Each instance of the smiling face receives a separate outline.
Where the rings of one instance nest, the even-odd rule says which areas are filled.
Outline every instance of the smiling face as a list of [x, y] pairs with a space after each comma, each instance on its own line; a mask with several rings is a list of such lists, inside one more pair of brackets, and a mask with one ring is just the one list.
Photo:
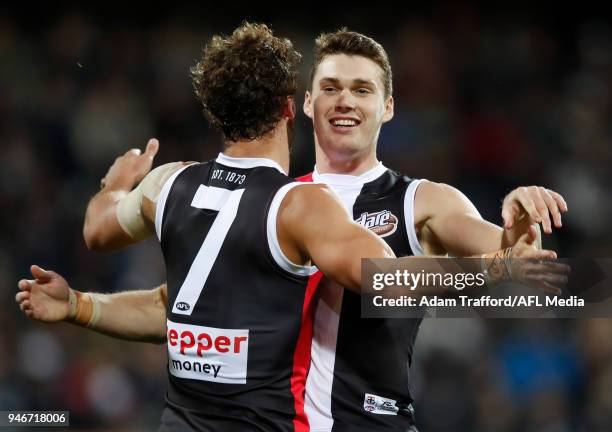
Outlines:
[[314, 75], [311, 92], [306, 92], [304, 111], [307, 116], [313, 119], [316, 143], [329, 159], [342, 161], [375, 157], [376, 145], [382, 124], [393, 117], [393, 100], [391, 96], [385, 98], [385, 91], [382, 76], [383, 72], [380, 66], [368, 58], [357, 55], [335, 54], [324, 57], [319, 64]]

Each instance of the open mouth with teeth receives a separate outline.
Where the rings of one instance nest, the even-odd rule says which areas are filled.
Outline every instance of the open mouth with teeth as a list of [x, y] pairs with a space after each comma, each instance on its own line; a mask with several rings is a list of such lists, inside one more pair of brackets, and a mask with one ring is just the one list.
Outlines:
[[360, 121], [355, 119], [332, 119], [331, 121], [330, 119], [330, 124], [335, 127], [344, 128], [350, 128], [358, 126], [360, 123]]

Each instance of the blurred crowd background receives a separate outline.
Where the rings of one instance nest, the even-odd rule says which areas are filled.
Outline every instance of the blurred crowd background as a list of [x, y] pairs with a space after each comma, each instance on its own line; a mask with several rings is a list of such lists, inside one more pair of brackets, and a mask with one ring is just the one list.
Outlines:
[[[223, 5], [151, 7], [132, 16], [120, 16], [116, 10], [40, 7], [28, 4], [0, 6], [0, 383], [0, 409], [69, 409], [73, 427], [113, 430], [156, 430], [163, 405], [166, 359], [164, 346], [118, 341], [65, 324], [47, 325], [31, 322], [22, 315], [13, 300], [18, 279], [26, 276], [32, 262], [60, 272], [79, 290], [107, 292], [150, 287], [164, 280], [164, 267], [157, 244], [153, 241], [117, 254], [98, 254], [86, 250], [81, 233], [85, 207], [114, 158], [133, 147], [143, 148], [149, 137], [158, 137], [162, 145], [155, 164], [178, 160], [208, 160], [220, 150], [221, 138], [206, 125], [192, 91], [188, 73], [212, 33], [228, 33], [245, 18], [271, 24], [277, 34], [291, 38], [304, 57], [301, 68], [302, 85], [296, 101], [301, 106], [310, 64], [312, 43], [316, 34], [346, 26], [374, 37], [388, 50], [394, 71], [395, 118], [382, 128], [378, 155], [386, 165], [414, 177], [446, 182], [462, 190], [490, 222], [501, 223], [500, 204], [504, 195], [517, 185], [540, 184], [562, 193], [570, 206], [561, 229], [545, 239], [545, 247], [556, 249], [561, 257], [610, 257], [612, 245], [612, 169], [612, 22], [595, 11], [493, 5], [486, 9], [466, 2], [436, 2], [415, 11], [371, 5], [369, 10], [343, 4], [289, 5], [283, 11], [264, 6], [230, 12]], [[417, 420], [422, 431], [540, 431], [612, 431], [612, 321], [603, 319], [579, 320], [516, 320], [426, 319], [417, 342], [412, 374]], [[313, 165], [312, 125], [301, 112], [298, 120], [291, 175], [307, 173]]]

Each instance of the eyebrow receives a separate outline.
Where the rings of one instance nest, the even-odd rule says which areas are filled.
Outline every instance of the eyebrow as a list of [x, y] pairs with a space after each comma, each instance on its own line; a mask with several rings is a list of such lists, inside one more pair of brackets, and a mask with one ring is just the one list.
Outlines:
[[[376, 87], [376, 83], [374, 81], [357, 78], [353, 80], [353, 83], [360, 85], [368, 85]], [[325, 77], [320, 80], [320, 84], [322, 82], [330, 82], [335, 84], [339, 84], [340, 80], [336, 78], [329, 77]]]

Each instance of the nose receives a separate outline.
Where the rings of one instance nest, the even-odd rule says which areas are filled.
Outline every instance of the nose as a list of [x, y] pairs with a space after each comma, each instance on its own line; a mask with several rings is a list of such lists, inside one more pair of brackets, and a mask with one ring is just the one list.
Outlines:
[[353, 96], [349, 89], [344, 89], [340, 94], [336, 102], [335, 110], [338, 112], [345, 113], [351, 111], [355, 109], [355, 101]]

